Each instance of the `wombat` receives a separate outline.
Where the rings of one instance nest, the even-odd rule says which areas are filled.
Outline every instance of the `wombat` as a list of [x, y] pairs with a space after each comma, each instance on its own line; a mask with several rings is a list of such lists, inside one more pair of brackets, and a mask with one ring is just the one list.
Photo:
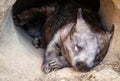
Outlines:
[[[45, 73], [48, 73], [55, 69], [55, 70], [60, 69], [64, 67], [68, 67], [72, 66], [73, 67], [77, 70], [84, 71], [88, 71], [97, 65], [102, 61], [105, 56], [107, 52], [109, 47], [110, 41], [112, 37], [114, 29], [114, 27], [112, 27], [110, 31], [105, 30], [103, 26], [100, 21], [100, 20], [97, 15], [97, 13], [92, 12], [94, 11], [79, 8], [78, 11], [74, 12], [72, 12], [70, 17], [74, 18], [72, 14], [74, 13], [78, 13], [75, 15], [77, 15], [76, 22], [70, 22], [66, 23], [63, 27], [62, 25], [60, 30], [59, 28], [50, 42], [47, 46], [44, 59], [43, 65], [43, 69]], [[70, 12], [68, 13], [67, 11], [67, 14], [70, 14]], [[63, 15], [62, 13], [61, 17]], [[51, 28], [53, 27], [51, 26], [50, 26]], [[63, 59], [65, 61], [62, 61]], [[49, 35], [48, 37], [50, 37]], [[61, 59], [62, 56], [62, 60]]]
[[40, 32], [43, 30], [43, 26], [46, 21], [47, 17], [49, 17], [52, 13], [53, 15], [54, 10], [55, 12], [55, 7], [49, 6], [42, 6], [44, 7], [36, 8], [30, 8], [29, 10], [25, 10], [21, 13], [14, 16], [13, 18], [16, 26], [18, 26], [25, 30], [33, 39], [34, 37], [34, 40], [32, 41], [34, 45], [36, 48], [39, 47], [40, 47], [40, 40], [42, 39], [41, 36], [42, 33]]

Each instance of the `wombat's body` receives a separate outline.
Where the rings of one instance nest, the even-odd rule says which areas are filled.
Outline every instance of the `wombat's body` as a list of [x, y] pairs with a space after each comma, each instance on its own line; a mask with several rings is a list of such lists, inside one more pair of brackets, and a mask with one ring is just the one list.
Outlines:
[[[76, 17], [77, 21], [75, 22], [70, 22], [65, 25], [55, 33], [53, 38], [48, 45], [46, 49], [45, 56], [45, 58], [43, 68], [46, 73], [48, 73], [54, 69], [59, 69], [65, 67], [72, 66], [75, 68], [80, 70], [81, 71], [87, 71], [89, 70], [96, 65], [100, 63], [100, 62], [104, 57], [105, 56], [109, 46], [110, 40], [112, 36], [113, 30], [109, 31], [105, 31], [103, 27], [100, 23], [100, 21], [97, 17], [97, 14], [92, 12], [93, 11], [82, 9], [84, 10], [80, 9], [78, 10], [77, 19]], [[61, 61], [59, 57], [63, 57], [64, 61], [65, 62], [61, 62]]]
[[65, 4], [60, 5], [62, 4], [59, 4], [59, 8], [54, 12], [55, 13], [51, 15], [47, 20], [45, 24], [42, 32], [44, 44], [45, 49], [48, 44], [53, 38], [53, 37], [59, 29], [60, 29], [65, 25], [69, 23], [74, 22], [75, 23], [77, 16], [77, 6], [72, 4], [73, 3], [66, 3], [68, 4], [63, 3]]

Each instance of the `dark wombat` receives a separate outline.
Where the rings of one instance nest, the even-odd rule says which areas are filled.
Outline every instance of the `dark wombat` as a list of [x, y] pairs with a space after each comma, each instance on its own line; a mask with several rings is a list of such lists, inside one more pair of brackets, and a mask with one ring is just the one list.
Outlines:
[[35, 47], [39, 47], [40, 46], [40, 42], [42, 38], [41, 37], [41, 33], [42, 35], [41, 30], [42, 32], [44, 24], [46, 21], [47, 17], [48, 17], [52, 14], [54, 14], [52, 13], [56, 10], [55, 9], [54, 7], [44, 6], [40, 8], [30, 8], [29, 10], [25, 10], [21, 13], [14, 16], [13, 18], [16, 26], [18, 26], [25, 30], [30, 36], [34, 38], [34, 40], [32, 41]]

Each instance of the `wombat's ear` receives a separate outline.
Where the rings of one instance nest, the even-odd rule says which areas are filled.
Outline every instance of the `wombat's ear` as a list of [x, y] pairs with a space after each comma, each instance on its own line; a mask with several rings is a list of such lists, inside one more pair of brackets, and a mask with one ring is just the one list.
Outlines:
[[82, 16], [82, 10], [83, 9], [79, 8], [77, 14], [77, 23], [81, 22], [81, 20], [84, 20]]
[[83, 9], [79, 8], [77, 14], [77, 19], [75, 28], [77, 29], [77, 27], [80, 27], [80, 23], [86, 21], [83, 19], [82, 10]]
[[62, 41], [66, 39], [66, 38], [69, 34], [72, 28], [73, 26], [74, 28], [75, 23], [68, 23], [68, 24], [64, 26], [60, 33], [60, 38]]
[[106, 31], [108, 38], [110, 41], [112, 39], [114, 32], [114, 25], [111, 25], [113, 26], [109, 29], [111, 30]]

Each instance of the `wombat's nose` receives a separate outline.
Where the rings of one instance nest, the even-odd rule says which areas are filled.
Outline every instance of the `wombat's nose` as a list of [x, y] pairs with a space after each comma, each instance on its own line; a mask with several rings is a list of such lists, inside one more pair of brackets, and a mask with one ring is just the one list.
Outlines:
[[78, 70], [79, 69], [81, 71], [89, 71], [87, 64], [84, 62], [76, 62], [76, 66]]

